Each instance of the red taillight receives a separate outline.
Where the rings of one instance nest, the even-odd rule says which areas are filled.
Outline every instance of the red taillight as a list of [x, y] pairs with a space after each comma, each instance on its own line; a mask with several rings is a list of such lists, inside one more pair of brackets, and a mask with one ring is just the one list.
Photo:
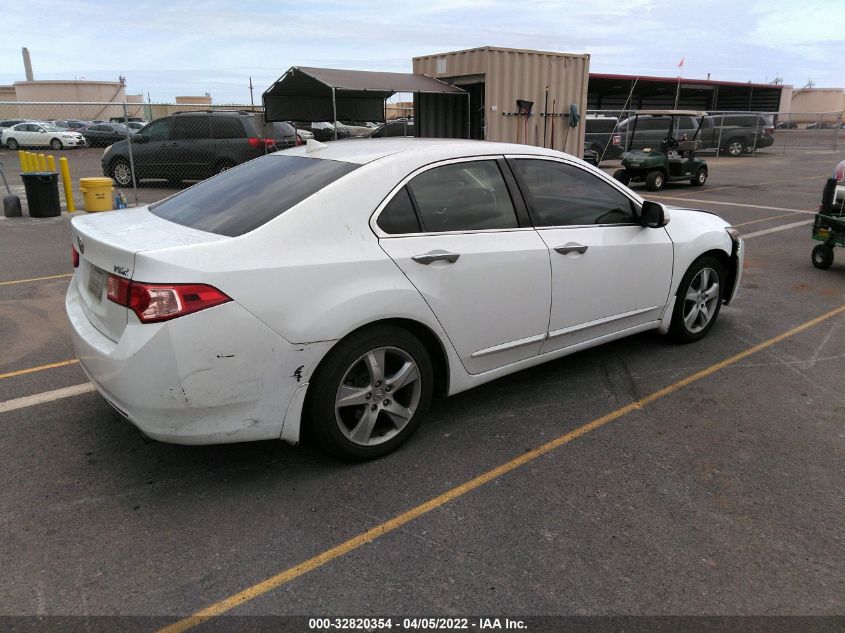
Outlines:
[[151, 284], [132, 281], [112, 274], [108, 279], [107, 298], [134, 311], [141, 323], [151, 323], [164, 321], [183, 316], [230, 301], [232, 299], [215, 288], [204, 284]]
[[295, 146], [297, 146], [297, 147], [303, 144], [302, 138], [297, 134], [295, 137]]
[[80, 261], [80, 257], [78, 251], [72, 245], [72, 262], [73, 268], [77, 268], [79, 265]]
[[247, 139], [251, 147], [257, 148], [270, 147], [275, 146], [275, 140], [271, 138], [265, 138], [251, 137]]

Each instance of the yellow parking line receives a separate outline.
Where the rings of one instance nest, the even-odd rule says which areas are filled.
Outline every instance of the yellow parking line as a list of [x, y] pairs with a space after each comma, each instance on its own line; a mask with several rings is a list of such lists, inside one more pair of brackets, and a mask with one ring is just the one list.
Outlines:
[[68, 274], [63, 274], [32, 278], [16, 280], [6, 281], [0, 282], [0, 286], [12, 285], [32, 282], [56, 279], [62, 278], [71, 277], [73, 273], [66, 273]]
[[801, 214], [794, 212], [784, 214], [755, 220], [754, 220], [732, 225], [734, 227], [745, 226], [751, 224], [773, 220], [795, 215], [799, 215]]
[[577, 428], [437, 496], [407, 511], [307, 560], [198, 611], [191, 615], [157, 631], [157, 633], [181, 633], [237, 607], [314, 570], [444, 505], [497, 478], [627, 414], [683, 388], [749, 356], [844, 312], [845, 304], [835, 309], [754, 346], [640, 399]]
[[79, 362], [76, 358], [71, 360], [68, 360], [44, 365], [1, 374], [0, 375], [0, 379], [4, 379], [27, 374], [54, 368], [76, 364]]

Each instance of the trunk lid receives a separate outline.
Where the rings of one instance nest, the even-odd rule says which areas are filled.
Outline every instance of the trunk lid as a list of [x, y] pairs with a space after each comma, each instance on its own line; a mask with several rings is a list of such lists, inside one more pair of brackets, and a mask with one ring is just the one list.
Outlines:
[[83, 310], [94, 327], [111, 340], [118, 341], [128, 321], [129, 309], [107, 299], [108, 277], [113, 274], [133, 280], [136, 254], [143, 251], [225, 240], [230, 238], [193, 229], [160, 218], [149, 212], [146, 207], [74, 217], [72, 224], [72, 243], [79, 255], [79, 265], [74, 272]]

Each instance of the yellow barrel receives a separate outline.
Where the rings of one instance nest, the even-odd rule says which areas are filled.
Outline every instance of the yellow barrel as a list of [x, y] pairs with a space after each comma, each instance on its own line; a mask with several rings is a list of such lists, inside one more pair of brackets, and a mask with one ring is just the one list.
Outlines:
[[89, 212], [104, 211], [108, 211], [113, 209], [113, 183], [111, 178], [102, 177], [79, 178], [79, 187], [83, 195], [85, 210]]

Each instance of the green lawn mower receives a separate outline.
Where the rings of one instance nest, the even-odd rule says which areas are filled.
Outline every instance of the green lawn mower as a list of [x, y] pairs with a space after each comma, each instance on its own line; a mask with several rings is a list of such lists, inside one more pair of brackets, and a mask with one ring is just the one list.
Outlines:
[[[695, 152], [699, 146], [697, 139], [706, 116], [707, 112], [680, 110], [642, 110], [633, 114], [633, 122], [629, 124], [630, 133], [628, 135], [625, 152], [622, 159], [622, 167], [613, 174], [614, 178], [627, 185], [633, 182], [644, 182], [648, 190], [655, 191], [662, 189], [665, 183], [686, 181], [695, 186], [701, 186], [706, 182], [708, 175], [707, 163], [695, 157]], [[668, 117], [668, 134], [657, 147], [643, 147], [639, 149], [633, 149], [636, 136], [637, 123], [640, 116], [648, 116], [650, 120]], [[692, 117], [698, 119], [698, 127], [695, 131], [691, 140], [684, 135], [680, 140], [674, 137], [677, 117]], [[645, 134], [646, 138], [652, 134]]]

